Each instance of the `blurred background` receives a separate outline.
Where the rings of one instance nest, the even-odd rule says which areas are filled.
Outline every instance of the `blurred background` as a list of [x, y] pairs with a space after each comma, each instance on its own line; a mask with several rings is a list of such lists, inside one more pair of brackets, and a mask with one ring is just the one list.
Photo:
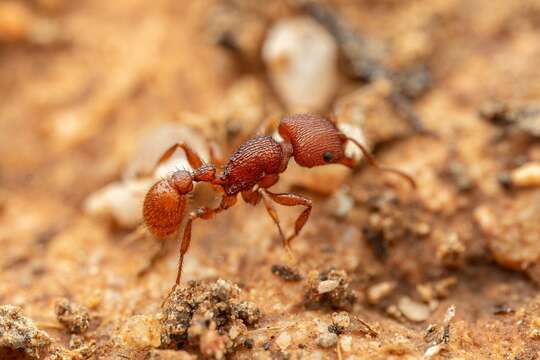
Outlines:
[[[291, 268], [295, 281], [285, 283], [281, 266], [288, 264], [275, 227], [262, 206], [254, 208], [242, 203], [213, 220], [194, 224], [192, 246], [186, 260], [184, 279], [211, 281], [222, 278], [240, 285], [242, 296], [257, 305], [262, 315], [251, 346], [233, 342], [224, 353], [233, 358], [367, 358], [380, 359], [449, 356], [453, 358], [534, 359], [540, 350], [540, 298], [536, 295], [540, 271], [540, 1], [530, 0], [318, 0], [206, 0], [196, 1], [0, 0], [0, 305], [14, 304], [46, 330], [54, 347], [75, 358], [171, 358], [221, 357], [196, 341], [187, 352], [165, 353], [163, 349], [184, 348], [161, 339], [147, 344], [122, 326], [136, 315], [154, 317], [176, 274], [177, 244], [169, 240], [166, 255], [141, 278], [135, 274], [146, 266], [158, 243], [141, 228], [141, 204], [148, 187], [174, 169], [189, 166], [181, 153], [155, 171], [153, 166], [162, 152], [176, 141], [186, 141], [208, 161], [211, 146], [225, 159], [269, 120], [275, 125], [282, 114], [313, 112], [335, 116], [342, 131], [368, 146], [381, 162], [414, 175], [419, 187], [413, 191], [402, 180], [362, 165], [361, 155], [348, 148], [360, 165], [353, 171], [336, 165], [306, 170], [292, 163], [274, 190], [298, 192], [314, 199], [314, 210], [303, 232], [292, 245], [299, 263]], [[56, 299], [65, 298], [89, 308], [91, 327], [78, 343], [57, 324]], [[346, 306], [340, 301], [329, 304], [316, 295], [317, 311], [307, 305], [318, 280], [327, 282], [330, 269], [339, 271], [340, 284], [347, 284]], [[375, 325], [377, 336], [353, 328], [336, 333], [339, 339], [327, 342], [321, 334], [337, 309]], [[451, 340], [430, 336], [425, 327], [448, 329], [451, 304], [457, 308]], [[209, 204], [218, 198], [211, 188], [201, 186], [193, 194], [193, 204]], [[278, 207], [286, 231], [291, 233], [300, 209]], [[0, 334], [0, 350], [19, 348]], [[36, 346], [34, 356], [40, 359], [44, 345]], [[275, 341], [286, 327], [288, 336]]]

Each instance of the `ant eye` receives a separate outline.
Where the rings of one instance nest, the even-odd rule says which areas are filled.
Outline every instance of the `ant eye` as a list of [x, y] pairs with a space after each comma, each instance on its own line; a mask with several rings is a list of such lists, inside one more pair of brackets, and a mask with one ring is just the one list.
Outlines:
[[332, 161], [333, 157], [333, 154], [330, 152], [325, 152], [323, 155], [323, 159], [325, 162], [329, 162]]

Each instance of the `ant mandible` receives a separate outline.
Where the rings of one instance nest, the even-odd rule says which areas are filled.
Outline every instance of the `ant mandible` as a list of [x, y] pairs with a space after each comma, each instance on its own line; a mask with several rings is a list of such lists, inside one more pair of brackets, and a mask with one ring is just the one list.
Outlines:
[[[178, 170], [154, 184], [146, 194], [143, 207], [143, 216], [145, 225], [156, 238], [163, 241], [176, 233], [184, 219], [188, 203], [188, 195], [194, 188], [193, 182], [208, 182], [224, 193], [218, 208], [201, 207], [191, 212], [186, 222], [180, 246], [180, 254], [176, 279], [173, 289], [180, 283], [184, 256], [189, 247], [191, 239], [192, 222], [197, 219], [208, 219], [234, 205], [239, 192], [244, 201], [255, 206], [262, 200], [268, 213], [276, 225], [285, 248], [291, 256], [290, 244], [304, 226], [310, 215], [313, 201], [301, 195], [292, 193], [273, 193], [267, 189], [278, 182], [280, 174], [286, 170], [289, 161], [292, 156], [298, 165], [309, 168], [329, 164], [341, 164], [353, 169], [356, 162], [345, 154], [345, 146], [349, 141], [359, 147], [368, 162], [379, 169], [397, 174], [407, 180], [415, 188], [415, 181], [408, 175], [396, 169], [379, 166], [365, 148], [358, 142], [342, 133], [337, 127], [333, 119], [314, 114], [294, 114], [282, 118], [279, 124], [278, 131], [283, 140], [279, 142], [270, 136], [257, 136], [246, 141], [235, 151], [219, 174], [216, 165], [204, 163], [198, 155], [185, 143], [177, 143], [165, 151], [158, 161], [158, 165], [169, 159], [178, 148], [184, 150], [188, 161], [194, 171]], [[286, 206], [301, 206], [306, 207], [296, 220], [293, 235], [285, 236], [272, 202]]]

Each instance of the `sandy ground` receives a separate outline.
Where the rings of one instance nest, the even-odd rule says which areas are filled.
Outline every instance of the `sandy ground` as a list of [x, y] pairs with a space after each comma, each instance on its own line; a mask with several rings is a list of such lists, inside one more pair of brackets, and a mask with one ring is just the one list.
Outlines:
[[[177, 246], [174, 241], [167, 242], [167, 255], [142, 277], [136, 277], [157, 244], [149, 235], [132, 242], [124, 241], [133, 230], [84, 212], [86, 198], [107, 184], [122, 178], [137, 159], [137, 145], [154, 129], [168, 122], [187, 127], [220, 144], [227, 155], [267, 116], [287, 111], [272, 89], [258, 54], [258, 32], [277, 19], [302, 12], [296, 2], [260, 4], [235, 8], [233, 2], [142, 0], [93, 1], [31, 0], [18, 2], [0, 1], [0, 279], [0, 353], [2, 358], [189, 359], [193, 358], [282, 359], [535, 359], [540, 356], [540, 301], [536, 285], [540, 280], [540, 190], [534, 181], [525, 188], [508, 184], [504, 176], [526, 163], [540, 162], [539, 120], [531, 127], [519, 127], [520, 117], [501, 126], [489, 108], [479, 115], [487, 102], [494, 99], [513, 107], [534, 106], [540, 95], [540, 2], [491, 0], [332, 1], [331, 6], [350, 27], [383, 47], [379, 65], [392, 70], [422, 65], [430, 69], [431, 87], [411, 104], [431, 135], [412, 132], [399, 114], [371, 121], [371, 132], [388, 127], [374, 140], [376, 157], [382, 162], [413, 174], [419, 186], [416, 192], [398, 179], [365, 166], [349, 172], [343, 180], [330, 171], [285, 172], [277, 189], [300, 192], [314, 200], [312, 216], [292, 247], [299, 261], [292, 265], [263, 206], [253, 208], [243, 202], [211, 221], [195, 223], [181, 289], [161, 308], [162, 302], [176, 276]], [[215, 11], [232, 6], [242, 20], [234, 30], [247, 36], [235, 51], [215, 44]], [[342, 71], [337, 99], [358, 89], [370, 90], [375, 84], [352, 80]], [[291, 232], [299, 209], [278, 208], [286, 231]], [[227, 128], [236, 118], [254, 121]], [[203, 191], [195, 197], [203, 201], [210, 191]], [[244, 95], [261, 90], [259, 98]], [[248, 106], [255, 115], [241, 113]]]

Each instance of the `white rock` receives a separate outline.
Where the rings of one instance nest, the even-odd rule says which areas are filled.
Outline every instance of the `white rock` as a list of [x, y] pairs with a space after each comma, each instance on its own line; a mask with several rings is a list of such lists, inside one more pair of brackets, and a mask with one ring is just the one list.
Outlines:
[[145, 194], [155, 181], [154, 178], [146, 178], [142, 179], [136, 179], [113, 182], [93, 193], [85, 200], [83, 207], [86, 213], [94, 216], [113, 219], [119, 226], [126, 228], [132, 228], [137, 226], [142, 221], [142, 206]]
[[318, 290], [319, 294], [322, 294], [327, 293], [335, 289], [336, 289], [339, 284], [340, 283], [336, 280], [324, 280], [326, 281], [321, 281], [318, 286]]
[[291, 336], [286, 332], [282, 332], [276, 339], [276, 343], [280, 349], [281, 351], [285, 351], [290, 344], [291, 342]]
[[166, 123], [148, 132], [138, 145], [132, 160], [124, 172], [124, 179], [110, 183], [90, 195], [85, 201], [83, 207], [85, 212], [90, 215], [113, 220], [119, 226], [127, 229], [134, 228], [142, 222], [142, 207], [145, 195], [149, 188], [157, 181], [178, 169], [192, 170], [183, 151], [177, 150], [171, 158], [155, 169], [156, 162], [166, 149], [178, 142], [185, 141], [202, 157], [203, 161], [209, 161], [208, 145], [202, 136], [188, 127], [174, 123]]
[[281, 97], [291, 111], [314, 111], [323, 109], [330, 101], [335, 94], [338, 82], [337, 61], [338, 51], [333, 37], [320, 25], [314, 20], [308, 17], [295, 17], [277, 21], [270, 30], [265, 40], [262, 51], [262, 57], [267, 66], [274, 86]]
[[[183, 151], [178, 149], [169, 161], [165, 162], [155, 171], [154, 170], [157, 161], [166, 149], [178, 142], [186, 142], [205, 161], [209, 161], [209, 146], [207, 142], [201, 134], [184, 125], [177, 123], [172, 122], [165, 123], [153, 129], [147, 131], [139, 142], [133, 155], [133, 159], [125, 169], [123, 176], [126, 179], [143, 176], [152, 176], [154, 172], [156, 177], [165, 176], [176, 169], [183, 169], [192, 170]], [[193, 119], [194, 115], [186, 115], [185, 116]], [[204, 122], [204, 117], [200, 118], [199, 122]]]
[[392, 293], [398, 283], [391, 281], [385, 281], [387, 282], [382, 282], [374, 285], [370, 287], [367, 291], [367, 295], [368, 301], [372, 304], [377, 304], [383, 299]]
[[401, 313], [408, 319], [415, 322], [423, 322], [428, 318], [430, 314], [430, 310], [428, 306], [424, 304], [414, 301], [407, 297], [402, 297], [398, 303], [398, 307]]

